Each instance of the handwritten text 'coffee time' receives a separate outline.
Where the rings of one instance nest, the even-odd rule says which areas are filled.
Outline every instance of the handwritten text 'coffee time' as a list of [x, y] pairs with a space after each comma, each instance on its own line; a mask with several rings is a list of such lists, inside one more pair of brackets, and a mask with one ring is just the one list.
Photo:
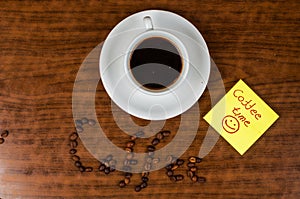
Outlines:
[[[233, 96], [239, 101], [246, 111], [249, 111], [252, 116], [257, 120], [258, 120], [263, 116], [254, 108], [256, 104], [257, 103], [252, 102], [252, 99], [246, 100], [243, 95], [244, 93], [244, 91], [240, 89], [236, 89], [235, 91], [234, 89]], [[242, 114], [240, 108], [236, 107], [234, 107], [232, 111], [232, 112], [234, 115], [236, 117], [242, 122], [244, 123], [245, 127], [249, 127], [247, 126], [251, 124], [250, 123], [249, 118], [247, 121], [247, 118], [243, 115]]]

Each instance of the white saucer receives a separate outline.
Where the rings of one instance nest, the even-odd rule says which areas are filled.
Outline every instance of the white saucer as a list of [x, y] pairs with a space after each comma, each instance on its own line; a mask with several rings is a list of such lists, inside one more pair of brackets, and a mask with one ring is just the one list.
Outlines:
[[[119, 23], [109, 34], [105, 41], [101, 52], [99, 64], [101, 79], [105, 89], [112, 100], [123, 110], [132, 115], [143, 119], [152, 120], [165, 120], [179, 115], [187, 110], [197, 101], [204, 91], [207, 84], [210, 72], [210, 58], [207, 46], [202, 36], [199, 32], [192, 24], [182, 17], [176, 14], [170, 12], [157, 10], [150, 10], [137, 13], [128, 17]], [[155, 30], [165, 31], [177, 37], [184, 45], [188, 55], [187, 60], [189, 63], [189, 68], [183, 81], [175, 87], [163, 92], [149, 92], [133, 84], [129, 74], [124, 66], [126, 63], [126, 56], [128, 53], [128, 47], [136, 37], [145, 32], [145, 27], [143, 20], [145, 16], [150, 16]]]

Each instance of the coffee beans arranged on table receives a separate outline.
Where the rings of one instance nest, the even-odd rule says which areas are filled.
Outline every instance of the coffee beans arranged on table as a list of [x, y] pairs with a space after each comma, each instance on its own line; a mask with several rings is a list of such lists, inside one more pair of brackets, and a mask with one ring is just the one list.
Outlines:
[[135, 165], [138, 163], [136, 159], [132, 159], [134, 158], [134, 153], [133, 153], [136, 140], [140, 137], [144, 135], [144, 132], [140, 131], [134, 135], [130, 136], [130, 140], [126, 143], [125, 151], [127, 152], [125, 159], [123, 163], [123, 170], [125, 170], [126, 171], [124, 177], [124, 179], [119, 182], [119, 186], [122, 188], [123, 188], [130, 183], [132, 175], [132, 173], [130, 173], [131, 169], [130, 165]]
[[94, 126], [96, 123], [96, 121], [92, 119], [88, 119], [85, 117], [80, 119], [75, 120], [76, 129], [77, 133], [80, 133], [84, 131], [84, 130], [83, 126], [87, 124], [91, 126]]
[[77, 132], [74, 132], [70, 134], [69, 138], [70, 148], [71, 148], [69, 152], [71, 155], [71, 159], [74, 161], [74, 165], [80, 170], [78, 171], [85, 172], [92, 172], [93, 170], [93, 168], [91, 167], [85, 167], [80, 160], [80, 158], [77, 154], [76, 156], [77, 151], [78, 141], [77, 143], [78, 136]]
[[188, 168], [187, 175], [192, 181], [193, 182], [198, 182], [202, 183], [206, 182], [206, 178], [205, 177], [201, 177], [196, 174], [196, 173], [198, 169], [196, 165], [201, 162], [202, 162], [202, 159], [198, 157], [192, 156], [190, 157], [189, 158], [189, 162], [187, 164]]
[[[96, 121], [92, 119], [89, 119], [85, 117], [83, 117], [83, 118], [75, 120], [76, 130], [76, 132], [71, 133], [69, 136], [69, 144], [71, 149], [70, 149], [69, 153], [71, 154], [71, 158], [74, 162], [74, 165], [82, 172], [92, 172], [94, 167], [84, 166], [80, 160], [80, 158], [77, 154], [77, 150], [78, 142], [77, 140], [79, 136], [78, 137], [78, 133], [82, 133], [84, 130], [83, 126], [86, 125], [94, 126], [96, 123]], [[104, 167], [103, 170], [106, 174], [110, 173], [110, 172], [115, 169]], [[99, 170], [100, 170], [101, 165], [100, 163]]]
[[138, 192], [147, 187], [148, 185], [150, 171], [153, 166], [158, 163], [159, 163], [160, 159], [158, 158], [154, 158], [156, 147], [164, 138], [169, 136], [172, 133], [169, 131], [167, 129], [156, 134], [154, 138], [152, 139], [151, 144], [146, 147], [147, 156], [146, 159], [144, 166], [144, 170], [141, 174], [141, 183], [135, 187], [135, 191]]
[[165, 167], [166, 171], [166, 175], [170, 178], [170, 180], [174, 182], [181, 181], [185, 178], [184, 177], [183, 175], [178, 175], [174, 174], [174, 171], [178, 168], [184, 164], [184, 160], [182, 159], [178, 159], [174, 157], [171, 155], [167, 157], [167, 161], [171, 164], [169, 164]]
[[116, 161], [114, 160], [112, 155], [108, 155], [104, 160], [101, 160], [100, 164], [98, 168], [98, 169], [100, 172], [104, 172], [106, 175], [110, 174], [110, 173], [115, 171], [115, 169]]
[[[169, 130], [159, 131], [152, 140], [150, 145], [146, 146], [146, 152], [147, 154], [141, 175], [141, 182], [133, 188], [136, 192], [140, 192], [140, 191], [148, 186], [149, 176], [151, 168], [156, 164], [160, 162], [160, 159], [154, 157], [156, 148], [156, 146], [160, 144], [164, 138], [168, 137], [171, 133]], [[94, 126], [97, 122], [84, 117], [84, 118], [75, 121], [76, 127], [76, 132], [71, 133], [69, 136], [69, 142], [71, 159], [80, 172], [92, 172], [94, 168], [90, 167], [84, 166], [81, 161], [79, 156], [77, 155], [78, 137], [78, 133], [84, 133], [84, 125]], [[119, 187], [123, 188], [130, 184], [133, 175], [131, 172], [131, 165], [135, 165], [138, 164], [138, 160], [134, 159], [134, 147], [138, 138], [143, 136], [144, 132], [140, 131], [130, 137], [125, 146], [124, 149], [127, 153], [123, 163], [124, 177], [119, 183]], [[172, 182], [176, 182], [184, 180], [184, 176], [180, 174], [175, 174], [175, 171], [180, 167], [184, 165], [184, 159], [179, 159], [171, 155], [166, 158], [169, 163], [165, 168], [166, 170], [166, 174]], [[200, 163], [202, 159], [198, 157], [191, 156], [187, 164], [188, 169], [187, 176], [194, 182], [204, 182], [207, 180], [203, 177], [200, 177], [196, 175], [197, 168], [196, 164]], [[106, 158], [100, 161], [97, 171], [103, 172], [106, 176], [107, 175], [115, 171], [116, 163], [112, 155], [108, 155]], [[8, 135], [2, 133], [5, 137]], [[1, 136], [0, 141], [1, 145], [1, 143]]]
[[7, 130], [2, 130], [0, 136], [0, 144], [3, 144], [4, 143], [6, 138], [8, 137], [9, 133], [9, 131]]

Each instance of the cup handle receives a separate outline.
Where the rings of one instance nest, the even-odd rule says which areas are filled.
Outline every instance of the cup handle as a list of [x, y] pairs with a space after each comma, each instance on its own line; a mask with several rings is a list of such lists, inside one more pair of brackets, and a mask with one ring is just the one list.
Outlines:
[[145, 18], [144, 16], [143, 22], [144, 20], [145, 27], [147, 31], [149, 30], [153, 30], [153, 25], [152, 20], [150, 16], [146, 16]]

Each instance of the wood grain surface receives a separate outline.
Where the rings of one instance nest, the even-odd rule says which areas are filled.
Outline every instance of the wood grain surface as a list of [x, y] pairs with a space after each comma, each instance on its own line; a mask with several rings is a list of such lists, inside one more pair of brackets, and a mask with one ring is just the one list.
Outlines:
[[[210, 0], [200, 1], [194, 0], [182, 1], [176, 0], [92, 1], [11, 1], [1, 0], [0, 6], [0, 130], [8, 129], [10, 134], [0, 146], [0, 199], [26, 198], [30, 199], [45, 198], [216, 198], [300, 198], [300, 139], [299, 135], [300, 101], [300, 1], [295, 0], [279, 1], [256, 1], [240, 0], [228, 1]], [[279, 119], [254, 145], [244, 156], [240, 156], [224, 139], [220, 138], [213, 150], [205, 157], [198, 172], [208, 180], [203, 184], [193, 183], [188, 179], [174, 183], [169, 180], [163, 169], [151, 173], [147, 188], [138, 193], [134, 192], [134, 186], [140, 182], [139, 175], [135, 174], [130, 185], [121, 189], [118, 185], [124, 173], [117, 171], [107, 176], [101, 172], [80, 173], [70, 158], [68, 140], [69, 134], [75, 130], [72, 114], [72, 91], [75, 78], [81, 64], [90, 51], [105, 39], [111, 29], [124, 18], [136, 12], [148, 9], [160, 9], [172, 11], [184, 17], [197, 27], [207, 42], [210, 52], [221, 73], [227, 91], [241, 78], [280, 115]], [[97, 86], [97, 107], [98, 119], [106, 132], [110, 135], [116, 145], [124, 146], [128, 138], [125, 134], [118, 137], [119, 129], [114, 123], [110, 110], [110, 100], [101, 83]], [[191, 155], [197, 155], [208, 125], [202, 118], [210, 109], [210, 97], [207, 89], [199, 100], [201, 111], [200, 126], [196, 138], [186, 153], [181, 157], [185, 160]], [[78, 152], [84, 164], [97, 168], [98, 162], [79, 142]], [[165, 128], [175, 133], [179, 124], [180, 116], [167, 121]], [[134, 118], [135, 122], [144, 126], [149, 122]], [[185, 175], [186, 165], [176, 171]], [[146, 140], [137, 145], [142, 152]]]

